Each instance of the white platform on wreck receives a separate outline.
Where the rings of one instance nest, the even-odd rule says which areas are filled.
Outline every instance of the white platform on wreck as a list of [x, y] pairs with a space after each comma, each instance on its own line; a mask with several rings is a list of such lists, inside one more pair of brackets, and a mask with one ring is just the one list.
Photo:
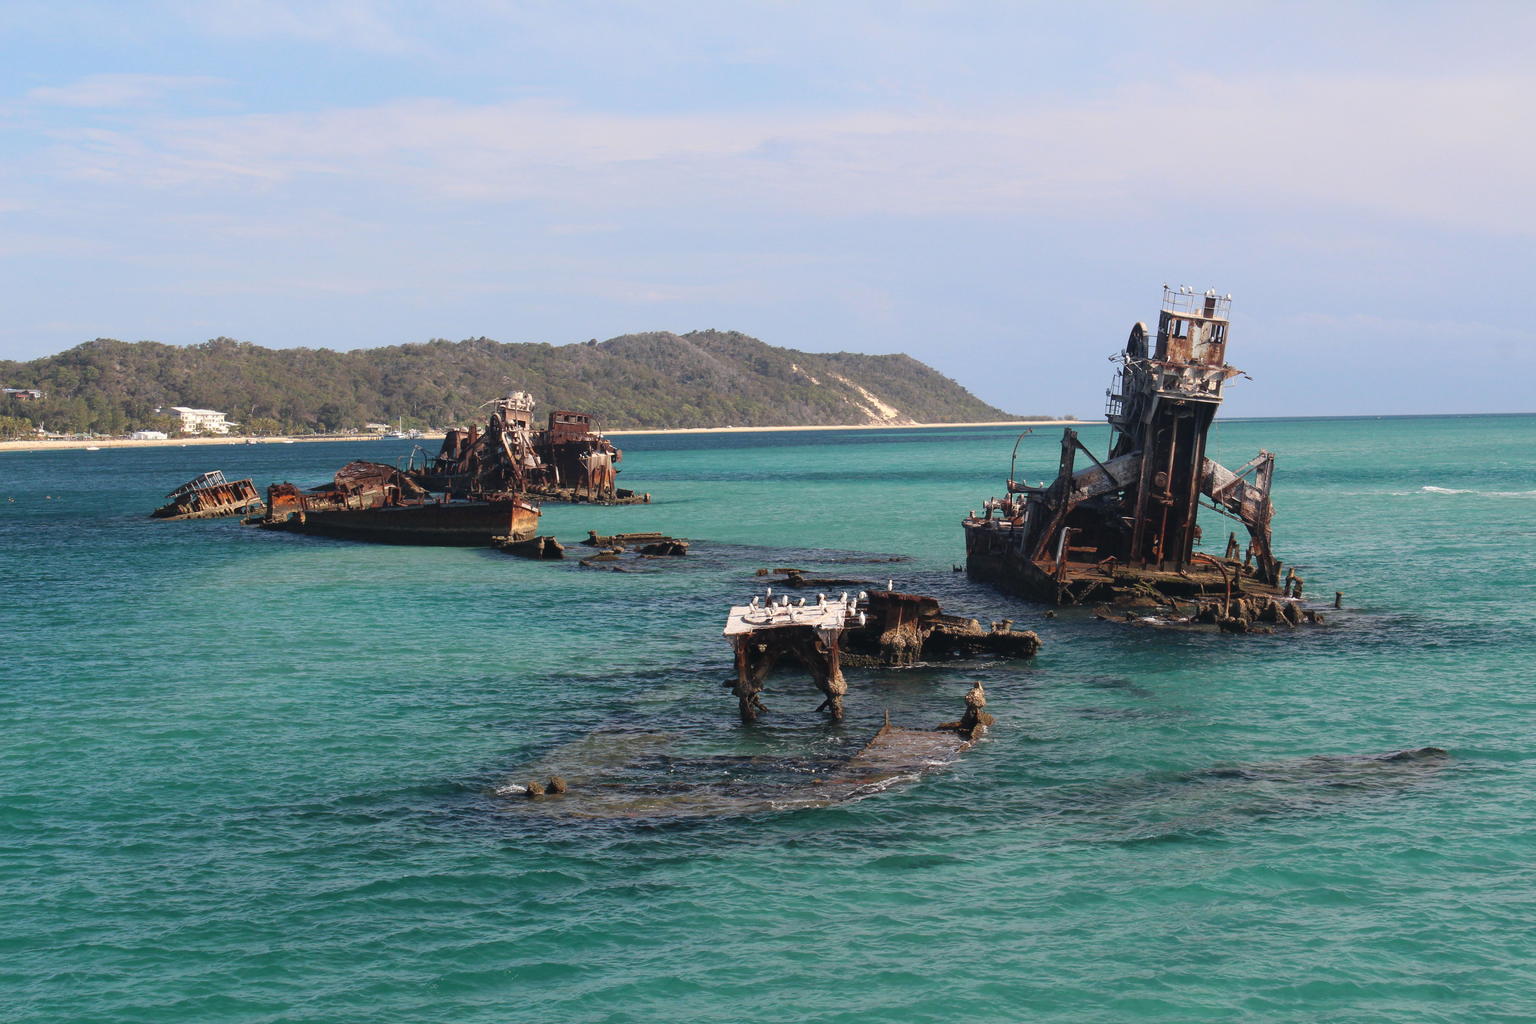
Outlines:
[[821, 631], [837, 631], [858, 623], [857, 599], [845, 594], [833, 600], [819, 594], [814, 603], [806, 599], [772, 598], [766, 601], [755, 599], [750, 604], [730, 607], [723, 635], [729, 637], [747, 634], [766, 629], [794, 627], [811, 627]]

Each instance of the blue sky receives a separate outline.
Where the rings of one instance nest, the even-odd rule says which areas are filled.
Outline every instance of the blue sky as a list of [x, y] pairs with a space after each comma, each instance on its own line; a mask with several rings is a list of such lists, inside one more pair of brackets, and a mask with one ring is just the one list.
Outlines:
[[1531, 411], [1536, 365], [1529, 283], [1536, 223], [1536, 6], [1512, 4], [694, 3], [567, 3], [214, 0], [59, 4], [11, 0], [0, 8], [0, 225], [4, 305], [0, 357], [30, 359], [100, 336], [188, 344], [223, 334], [270, 346], [359, 347], [465, 336], [559, 343], [645, 330], [734, 329], [802, 350], [907, 351], [1010, 411], [1098, 415], [1115, 350], [1135, 320], [1153, 319], [1164, 281], [1234, 294], [1231, 359], [1254, 377], [1229, 390], [1228, 415]]

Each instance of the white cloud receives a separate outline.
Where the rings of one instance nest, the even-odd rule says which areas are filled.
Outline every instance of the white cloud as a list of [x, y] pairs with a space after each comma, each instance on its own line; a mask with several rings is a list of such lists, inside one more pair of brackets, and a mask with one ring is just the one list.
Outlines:
[[95, 74], [63, 86], [37, 87], [26, 93], [25, 99], [35, 104], [94, 109], [129, 107], [150, 103], [172, 92], [207, 88], [221, 84], [221, 79], [199, 76], [179, 76], [144, 74]]
[[1389, 217], [1489, 231], [1536, 233], [1536, 196], [1525, 185], [1536, 173], [1536, 143], [1522, 127], [1532, 119], [1536, 76], [1312, 78], [1194, 78], [1126, 89], [1096, 101], [1065, 101], [966, 111], [650, 115], [594, 112], [530, 102], [478, 105], [423, 99], [325, 112], [147, 120], [131, 128], [77, 138], [66, 157], [71, 174], [155, 186], [246, 187], [253, 183], [373, 185], [407, 197], [455, 201], [572, 200], [590, 211], [690, 204], [770, 211], [780, 207], [829, 214], [1061, 214], [1107, 218], [1150, 205], [1200, 206], [1211, 219], [1189, 225], [1194, 234], [1243, 206], [1362, 209]]
[[[397, 19], [387, 5], [360, 0], [192, 0], [173, 5], [188, 22], [212, 34], [240, 38], [287, 38], [380, 53], [403, 53], [419, 49], [419, 45], [396, 26]], [[445, 8], [431, 16], [453, 17], [453, 11]]]

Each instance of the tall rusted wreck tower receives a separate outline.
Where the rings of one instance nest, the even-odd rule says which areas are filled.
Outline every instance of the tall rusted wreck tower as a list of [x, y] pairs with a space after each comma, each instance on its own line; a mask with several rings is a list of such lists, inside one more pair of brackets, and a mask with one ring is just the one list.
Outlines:
[[[1136, 323], [1122, 353], [1105, 412], [1113, 433], [1107, 459], [1100, 461], [1070, 428], [1064, 431], [1058, 476], [1052, 483], [1034, 487], [1009, 478], [1005, 497], [987, 500], [983, 513], [964, 520], [969, 575], [1032, 599], [1058, 603], [1081, 603], [1151, 589], [1170, 598], [1239, 592], [1279, 594], [1279, 564], [1270, 552], [1270, 487], [1275, 457], [1264, 450], [1235, 473], [1205, 458], [1206, 437], [1228, 380], [1242, 372], [1225, 363], [1231, 296], [1166, 287], [1155, 336]], [[1214, 509], [1243, 523], [1250, 539], [1245, 553], [1233, 535], [1222, 559], [1194, 551], [1201, 534], [1196, 518], [1203, 496]], [[1077, 469], [1077, 455], [1083, 454], [1091, 465]]]

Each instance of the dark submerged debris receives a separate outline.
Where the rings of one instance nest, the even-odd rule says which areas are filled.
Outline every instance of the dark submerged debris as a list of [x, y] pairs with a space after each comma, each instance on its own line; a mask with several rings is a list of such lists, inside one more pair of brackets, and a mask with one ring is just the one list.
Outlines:
[[492, 545], [504, 553], [534, 560], [563, 560], [565, 549], [554, 536], [541, 536], [520, 540], [505, 536], [493, 538]]
[[687, 556], [689, 549], [689, 541], [669, 537], [661, 540], [641, 545], [639, 551], [641, 555], [649, 557], [678, 557]]
[[756, 577], [779, 576], [783, 585], [797, 589], [849, 587], [867, 587], [873, 585], [873, 581], [865, 579], [826, 577], [807, 577], [804, 570], [793, 568], [777, 568], [773, 569], [759, 568], [756, 572]]
[[596, 553], [581, 558], [579, 563], [582, 567], [607, 569], [613, 571], [633, 571], [627, 566], [640, 561], [681, 557], [686, 556], [690, 549], [690, 541], [654, 532], [617, 534], [609, 536], [601, 536], [595, 531], [588, 531], [588, 537], [580, 543], [584, 546], [597, 548]]
[[[594, 530], [589, 530], [587, 538], [580, 543], [586, 546], [616, 549], [638, 548], [644, 553], [671, 554], [686, 554], [689, 541], [677, 538], [673, 538], [658, 532], [633, 532], [604, 536], [599, 534]], [[666, 551], [647, 552], [643, 549], [653, 546], [660, 548], [680, 546], [681, 552]]]
[[[984, 703], [978, 683], [966, 696], [966, 712], [960, 721], [928, 729], [907, 729], [891, 724], [888, 714], [882, 727], [850, 756], [809, 759], [746, 755], [680, 756], [671, 753], [679, 738], [667, 734], [598, 731], [557, 750], [524, 769], [525, 777], [550, 775], [548, 785], [532, 782], [510, 784], [493, 791], [495, 796], [523, 798], [506, 804], [507, 809], [582, 819], [626, 819], [740, 815], [826, 806], [869, 795], [946, 766], [978, 741], [993, 718], [979, 709]], [[961, 728], [974, 714], [975, 722]]]

